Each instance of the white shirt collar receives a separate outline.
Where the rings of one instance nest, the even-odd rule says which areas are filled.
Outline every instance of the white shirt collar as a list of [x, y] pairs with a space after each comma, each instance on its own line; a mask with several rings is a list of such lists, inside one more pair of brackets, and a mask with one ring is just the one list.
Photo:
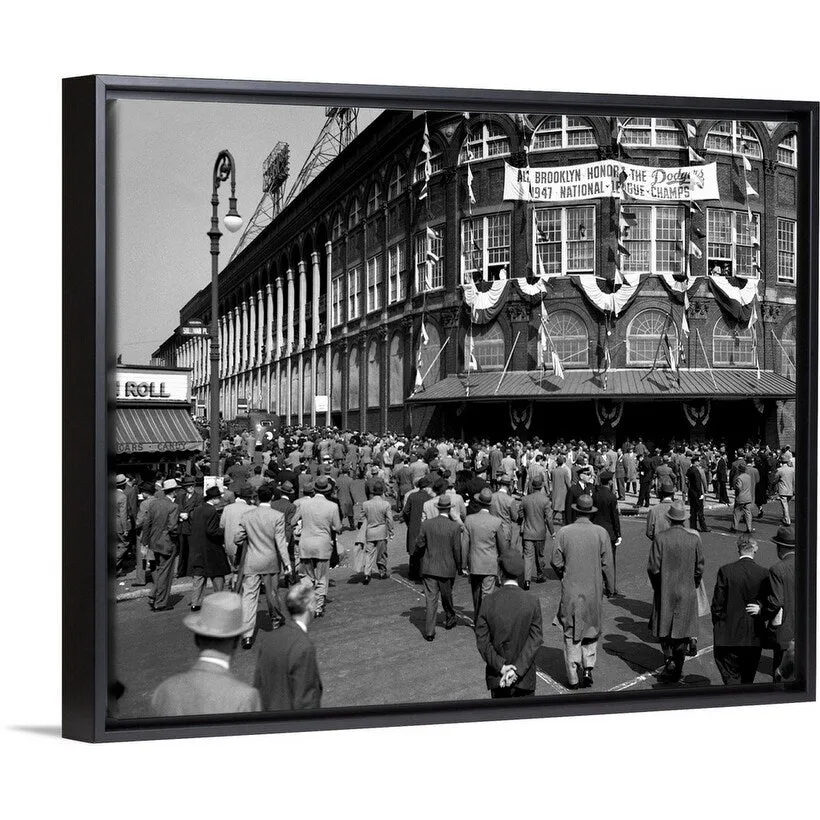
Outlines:
[[228, 661], [222, 658], [217, 657], [213, 655], [204, 653], [200, 655], [199, 660], [209, 662], [221, 667], [228, 672], [230, 668], [230, 665]]
[[517, 580], [507, 580], [503, 582], [502, 586], [518, 586], [518, 584]]
[[306, 634], [307, 634], [308, 630], [306, 625], [300, 621], [295, 619], [294, 618], [293, 623], [297, 626]]
[[747, 559], [754, 560], [753, 556], [751, 555], [740, 555], [739, 557], [739, 561], [741, 559]]

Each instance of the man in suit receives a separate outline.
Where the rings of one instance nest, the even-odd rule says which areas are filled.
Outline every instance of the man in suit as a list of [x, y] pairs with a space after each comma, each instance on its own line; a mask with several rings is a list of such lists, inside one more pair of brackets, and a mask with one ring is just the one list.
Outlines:
[[558, 455], [556, 459], [556, 464], [551, 473], [553, 521], [560, 512], [563, 523], [567, 523], [567, 513], [566, 511], [569, 507], [569, 491], [572, 481], [572, 473], [570, 467], [565, 463], [566, 459], [563, 455]]
[[461, 570], [461, 558], [460, 525], [450, 518], [451, 501], [448, 495], [441, 495], [438, 500], [439, 515], [435, 518], [422, 522], [417, 541], [417, 549], [421, 554], [421, 572], [423, 580], [426, 602], [426, 615], [424, 635], [425, 640], [432, 641], [435, 637], [436, 616], [440, 594], [445, 614], [445, 629], [450, 629], [456, 625], [457, 619], [452, 600], [452, 589], [454, 580]]
[[565, 663], [570, 689], [593, 686], [592, 672], [597, 659], [597, 644], [603, 625], [602, 599], [605, 593], [608, 597], [614, 589], [614, 576], [612, 572], [611, 543], [608, 533], [601, 527], [592, 523], [591, 518], [596, 512], [591, 495], [581, 495], [574, 506], [577, 521], [560, 529], [553, 551], [551, 565], [561, 581], [561, 597], [557, 618], [563, 630]]
[[178, 489], [178, 485], [175, 479], [169, 479], [163, 482], [162, 492], [157, 492], [154, 502], [147, 510], [143, 526], [148, 548], [153, 552], [156, 562], [156, 570], [153, 574], [154, 583], [148, 598], [149, 606], [153, 611], [165, 611], [173, 609], [170, 599], [170, 593], [173, 576], [173, 568], [178, 546], [179, 509], [172, 499]]
[[364, 546], [364, 571], [363, 584], [369, 584], [371, 576], [377, 569], [381, 580], [388, 578], [387, 559], [387, 543], [393, 536], [394, 530], [392, 512], [390, 503], [384, 499], [384, 481], [378, 480], [371, 485], [372, 497], [363, 504], [363, 510], [364, 518], [361, 529], [361, 539]]
[[417, 490], [408, 494], [405, 499], [402, 515], [407, 527], [407, 535], [406, 546], [409, 557], [408, 577], [410, 581], [421, 583], [421, 573], [420, 568], [421, 556], [417, 550], [417, 541], [421, 526], [424, 503], [433, 496], [430, 487], [431, 482], [428, 476], [423, 476], [419, 481]]
[[238, 531], [238, 524], [247, 514], [253, 508], [251, 503], [253, 496], [252, 487], [246, 486], [239, 491], [235, 502], [223, 506], [220, 517], [220, 527], [224, 534], [225, 549], [231, 568], [229, 587], [234, 588], [237, 550], [235, 539]]
[[738, 531], [739, 524], [742, 517], [745, 524], [747, 533], [753, 532], [752, 521], [752, 510], [753, 492], [752, 479], [744, 459], [739, 459], [735, 465], [735, 474], [733, 485], [735, 492], [733, 515], [732, 532]]
[[554, 540], [555, 533], [552, 521], [552, 509], [548, 496], [543, 490], [543, 474], [536, 473], [531, 480], [531, 492], [521, 500], [521, 506], [523, 517], [522, 535], [524, 570], [523, 588], [528, 591], [534, 568], [536, 573], [535, 583], [543, 583], [546, 579], [543, 572], [545, 559], [544, 549], [547, 531]]
[[115, 480], [115, 488], [113, 492], [112, 505], [114, 515], [113, 530], [116, 538], [115, 551], [115, 562], [118, 572], [129, 548], [129, 533], [130, 529], [128, 507], [128, 499], [125, 491], [127, 487], [127, 477], [123, 474], [118, 474]]
[[189, 561], [189, 542], [191, 531], [191, 525], [189, 519], [192, 512], [203, 503], [203, 495], [196, 486], [194, 476], [184, 476], [181, 481], [182, 486], [175, 495], [175, 502], [179, 509], [179, 555], [177, 565], [177, 577], [184, 577], [188, 575], [190, 570]]
[[773, 484], [782, 508], [782, 516], [781, 523], [786, 526], [791, 525], [790, 510], [789, 506], [794, 494], [795, 473], [790, 454], [784, 452], [780, 458], [780, 462], [779, 466], [774, 473]]
[[395, 486], [398, 512], [403, 509], [406, 496], [413, 491], [413, 482], [412, 475], [407, 465], [405, 458], [397, 453], [394, 460], [393, 479]]
[[243, 629], [241, 600], [238, 594], [222, 591], [205, 598], [201, 611], [185, 616], [184, 623], [195, 635], [196, 645], [200, 651], [199, 659], [189, 671], [175, 675], [161, 683], [152, 695], [152, 707], [157, 715], [167, 717], [209, 714], [223, 714], [261, 711], [259, 691], [236, 679], [230, 672], [230, 663]]
[[502, 473], [497, 480], [498, 490], [493, 493], [490, 509], [491, 514], [501, 519], [502, 523], [502, 530], [505, 540], [505, 549], [510, 548], [521, 554], [522, 550], [520, 539], [519, 521], [521, 513], [518, 501], [512, 497], [512, 481], [508, 475]]
[[302, 583], [290, 588], [286, 600], [286, 605], [291, 617], [284, 627], [263, 636], [260, 641], [260, 649], [256, 667], [254, 684], [261, 694], [262, 708], [266, 711], [314, 709], [320, 707], [323, 688], [316, 658], [315, 648], [308, 635], [308, 628], [312, 620], [315, 607], [315, 594], [311, 583]]
[[616, 551], [622, 540], [620, 522], [617, 499], [611, 488], [612, 473], [605, 469], [599, 476], [600, 484], [593, 487], [592, 492], [593, 505], [598, 509], [591, 519], [592, 523], [604, 528], [610, 538], [612, 557], [613, 596], [621, 597], [617, 587], [617, 572]]
[[761, 632], [759, 620], [759, 606], [755, 606], [762, 598], [761, 590], [768, 577], [767, 571], [755, 563], [754, 555], [759, 547], [754, 539], [745, 534], [739, 537], [737, 543], [739, 559], [719, 569], [712, 599], [711, 612], [714, 631], [714, 652], [715, 662], [725, 685], [750, 684], [754, 682], [761, 655]]
[[589, 465], [579, 465], [576, 472], [576, 478], [570, 486], [567, 498], [567, 507], [565, 515], [565, 523], [570, 524], [575, 521], [575, 506], [580, 497], [586, 495], [591, 495], [593, 488], [593, 468]]
[[534, 695], [536, 687], [535, 655], [542, 644], [542, 618], [540, 604], [537, 598], [529, 596], [519, 587], [517, 579], [524, 573], [524, 561], [518, 554], [508, 550], [500, 558], [502, 587], [485, 601], [477, 618], [475, 630], [477, 648], [486, 664], [485, 679], [492, 698], [528, 696]]
[[698, 607], [696, 593], [703, 574], [704, 562], [700, 535], [683, 527], [687, 514], [682, 502], [676, 502], [671, 507], [668, 514], [670, 528], [656, 535], [650, 553], [647, 570], [654, 592], [653, 608], [649, 628], [653, 635], [659, 639], [667, 663], [660, 678], [672, 682], [677, 682], [681, 679], [684, 656], [692, 638], [698, 636]]
[[716, 492], [719, 503], [729, 505], [728, 488], [728, 464], [725, 447], [721, 446], [719, 455], [716, 464], [715, 472]]
[[332, 484], [326, 476], [319, 476], [313, 486], [316, 494], [301, 503], [294, 514], [294, 527], [301, 520], [300, 553], [303, 570], [315, 589], [315, 617], [323, 617], [327, 595], [329, 563], [337, 535], [342, 532], [341, 520], [338, 505], [329, 500], [328, 496], [332, 490]]
[[465, 520], [463, 540], [464, 554], [462, 565], [468, 569], [474, 607], [473, 621], [477, 621], [484, 598], [494, 592], [498, 573], [499, 559], [504, 547], [504, 539], [501, 520], [490, 514], [490, 505], [492, 501], [492, 492], [489, 487], [484, 487], [475, 497], [475, 501], [479, 508], [478, 512], [468, 515]]
[[674, 492], [673, 494], [660, 499], [658, 504], [651, 507], [647, 514], [645, 534], [648, 539], [652, 542], [656, 535], [670, 527], [668, 515], [671, 505], [675, 500]]
[[688, 501], [690, 509], [689, 516], [690, 529], [697, 531], [699, 527], [701, 532], [710, 532], [710, 530], [705, 521], [704, 502], [706, 491], [704, 475], [695, 458], [693, 462], [686, 474], [688, 493]]
[[765, 588], [767, 593], [763, 601], [758, 603], [758, 607], [749, 607], [750, 615], [761, 613], [767, 623], [768, 643], [773, 644], [773, 665], [774, 679], [779, 681], [780, 668], [790, 644], [794, 641], [795, 627], [794, 603], [795, 599], [795, 536], [793, 524], [779, 528], [773, 540], [777, 547], [778, 561], [769, 568], [768, 583]]
[[285, 618], [279, 604], [278, 591], [281, 572], [290, 573], [291, 568], [286, 535], [284, 514], [270, 507], [273, 491], [271, 485], [262, 485], [258, 491], [259, 505], [253, 508], [238, 524], [234, 543], [243, 549], [238, 574], [241, 594], [244, 630], [242, 642], [243, 649], [250, 649], [254, 642], [260, 586], [264, 580], [266, 600], [272, 625], [275, 630], [284, 624]]
[[271, 508], [282, 513], [285, 519], [285, 535], [288, 546], [288, 554], [290, 558], [293, 575], [297, 570], [295, 554], [295, 542], [293, 521], [296, 510], [296, 507], [286, 492], [290, 486], [286, 484], [281, 486], [273, 488], [273, 496], [270, 504]]
[[222, 493], [217, 486], [212, 486], [207, 489], [204, 503], [194, 508], [190, 514], [189, 559], [189, 569], [193, 579], [192, 594], [190, 608], [195, 612], [200, 610], [207, 579], [211, 580], [214, 589], [217, 593], [224, 589], [225, 577], [230, 574], [231, 570], [224, 546], [224, 536], [220, 526], [220, 514], [215, 507], [219, 502]]
[[488, 469], [488, 475], [491, 487], [494, 491], [498, 489], [498, 479], [503, 473], [502, 461], [504, 456], [499, 442], [490, 450], [488, 460], [489, 464]]

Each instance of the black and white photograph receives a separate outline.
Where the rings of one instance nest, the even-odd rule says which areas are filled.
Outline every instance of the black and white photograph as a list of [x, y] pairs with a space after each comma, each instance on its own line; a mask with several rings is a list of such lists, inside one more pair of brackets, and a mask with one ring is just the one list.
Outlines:
[[126, 722], [357, 708], [609, 695], [639, 692], [690, 695], [716, 689], [803, 685], [796, 556], [814, 547], [794, 524], [808, 500], [798, 493], [800, 470], [817, 470], [797, 453], [800, 360], [799, 193], [805, 160], [794, 121], [597, 112], [408, 109], [118, 98], [105, 109], [110, 174], [108, 247], [113, 319], [109, 375], [109, 719]]

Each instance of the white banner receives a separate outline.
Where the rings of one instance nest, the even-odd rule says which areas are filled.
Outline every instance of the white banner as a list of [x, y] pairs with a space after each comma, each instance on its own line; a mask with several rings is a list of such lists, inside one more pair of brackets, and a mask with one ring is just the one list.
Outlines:
[[624, 193], [637, 200], [652, 202], [719, 199], [716, 169], [716, 163], [701, 165], [662, 168], [634, 165], [616, 160], [604, 160], [590, 163], [566, 166], [531, 168], [516, 168], [505, 162], [504, 199], [551, 202], [563, 202], [604, 197], [621, 197]]

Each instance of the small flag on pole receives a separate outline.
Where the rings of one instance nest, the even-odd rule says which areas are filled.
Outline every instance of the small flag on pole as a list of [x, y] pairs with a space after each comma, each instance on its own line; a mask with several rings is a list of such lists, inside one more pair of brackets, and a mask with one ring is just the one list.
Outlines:
[[752, 168], [751, 163], [747, 155], [743, 154], [742, 159], [745, 172], [751, 172]]
[[677, 373], [677, 366], [673, 349], [667, 331], [664, 335], [664, 339], [668, 362], [670, 370], [674, 373]]
[[746, 185], [746, 197], [752, 196], [757, 197], [759, 196], [757, 192], [747, 180]]
[[471, 206], [476, 203], [476, 199], [473, 188], [473, 174], [471, 166], [469, 162], [471, 155], [468, 149], [467, 176], [467, 183], [468, 201]]
[[697, 132], [695, 124], [691, 122], [687, 122], [686, 126], [688, 137], [692, 140], [696, 140]]
[[688, 291], [684, 291], [683, 308], [683, 313], [681, 325], [682, 333], [688, 336], [690, 331], [688, 320], [689, 300]]
[[690, 147], [688, 149], [689, 163], [704, 163], [704, 158], [698, 154], [695, 150]]
[[429, 138], [429, 133], [427, 120], [425, 114], [425, 119], [423, 139], [422, 152], [425, 156], [424, 169], [424, 179], [422, 188], [419, 194], [419, 200], [426, 199], [428, 192], [428, 186], [432, 171], [431, 166], [431, 150]]
[[426, 347], [429, 342], [429, 336], [427, 332], [425, 327], [424, 318], [422, 317], [420, 332], [420, 336], [422, 343], [422, 345]]
[[689, 246], [688, 253], [693, 256], [697, 259], [701, 259], [703, 254], [700, 249], [693, 240], [689, 240]]
[[551, 354], [551, 358], [554, 374], [556, 378], [564, 379], [564, 371], [561, 363], [557, 353], [553, 350]]

